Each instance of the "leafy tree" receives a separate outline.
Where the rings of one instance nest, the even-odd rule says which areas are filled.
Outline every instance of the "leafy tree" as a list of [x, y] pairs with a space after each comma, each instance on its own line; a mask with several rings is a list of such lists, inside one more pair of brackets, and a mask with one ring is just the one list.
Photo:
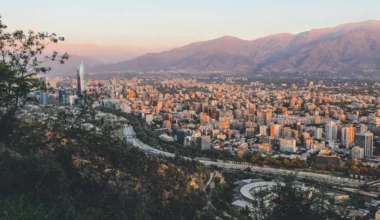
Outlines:
[[260, 212], [255, 213], [255, 219], [261, 219], [265, 220], [276, 219], [317, 219], [315, 220], [324, 219], [346, 219], [352, 208], [360, 208], [364, 203], [358, 193], [351, 194], [350, 198], [341, 202], [336, 202], [326, 194], [327, 186], [318, 186], [318, 191], [312, 190], [312, 188], [305, 190], [296, 184], [295, 181], [296, 174], [290, 174], [282, 182], [277, 182], [276, 186], [272, 190], [276, 195], [275, 199], [267, 206], [265, 206], [263, 200], [259, 200], [256, 207]]
[[43, 50], [51, 43], [57, 43], [64, 40], [63, 36], [58, 38], [56, 34], [42, 33], [43, 32], [36, 33], [32, 31], [25, 32], [21, 30], [17, 30], [11, 33], [6, 32], [7, 26], [3, 24], [0, 16], [0, 108], [2, 109], [0, 117], [0, 139], [4, 140], [8, 134], [12, 132], [12, 123], [14, 120], [15, 114], [21, 105], [27, 101], [27, 94], [32, 90], [40, 87], [40, 82], [34, 77], [38, 75], [36, 74], [45, 73], [50, 70], [50, 68], [41, 66], [44, 62], [57, 60], [62, 63], [68, 58], [68, 54], [66, 53], [59, 57], [58, 52], [54, 52], [50, 55], [43, 54]]

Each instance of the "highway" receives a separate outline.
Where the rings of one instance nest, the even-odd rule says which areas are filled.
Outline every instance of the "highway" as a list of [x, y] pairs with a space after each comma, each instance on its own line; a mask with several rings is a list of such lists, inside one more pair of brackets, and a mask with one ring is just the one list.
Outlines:
[[[266, 167], [258, 167], [260, 166], [238, 164], [231, 162], [221, 162], [209, 161], [202, 159], [196, 159], [205, 166], [209, 166], [213, 165], [224, 169], [233, 170], [244, 170], [250, 168], [252, 172], [257, 173], [262, 173], [278, 175], [287, 175], [295, 172], [294, 171], [282, 169]], [[364, 184], [363, 182], [359, 182], [348, 178], [344, 178], [327, 175], [308, 172], [298, 172], [297, 179], [306, 179], [338, 185], [356, 188], [359, 186]], [[128, 142], [144, 151], [148, 154], [155, 156], [162, 155], [166, 157], [172, 157], [176, 156], [172, 153], [159, 150], [147, 145], [139, 140], [135, 135], [133, 128], [130, 126], [124, 134]], [[191, 160], [191, 158], [187, 157], [183, 157], [184, 159]]]

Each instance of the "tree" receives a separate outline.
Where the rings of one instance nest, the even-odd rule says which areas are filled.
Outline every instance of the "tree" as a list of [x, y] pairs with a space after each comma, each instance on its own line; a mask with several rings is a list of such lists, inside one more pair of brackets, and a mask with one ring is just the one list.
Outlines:
[[[306, 219], [313, 219], [317, 220], [322, 219], [341, 219], [342, 214], [348, 214], [343, 212], [348, 208], [348, 204], [337, 204], [326, 206], [324, 202], [328, 200], [326, 193], [326, 187], [322, 186], [319, 186], [319, 193], [310, 188], [306, 190], [301, 188], [301, 186], [297, 185], [295, 181], [296, 178], [296, 174], [290, 174], [284, 179], [282, 183], [278, 181], [276, 185], [272, 190], [276, 195], [275, 199], [272, 200], [272, 204], [266, 207], [262, 205], [257, 207], [262, 211], [255, 214], [255, 219], [261, 219], [265, 220], [270, 219], [293, 219], [297, 220]], [[264, 204], [263, 200], [259, 200], [258, 204]], [[342, 212], [338, 212], [335, 210], [341, 210]]]
[[[91, 106], [92, 96], [85, 100], [85, 104], [77, 107], [33, 106], [33, 111], [27, 111], [27, 93], [40, 85], [33, 77], [50, 69], [39, 66], [46, 60], [56, 59], [56, 52], [50, 57], [39, 58], [48, 41], [55, 43], [64, 40], [53, 35], [19, 31], [9, 34], [4, 32], [5, 26], [0, 23], [0, 71], [1, 80], [0, 96], [2, 116], [0, 128], [6, 133], [1, 133], [0, 146], [0, 207], [0, 219], [71, 219], [193, 219], [196, 212], [203, 209], [206, 202], [201, 196], [201, 190], [193, 185], [203, 185], [207, 176], [199, 164], [179, 158], [174, 159], [148, 156], [143, 152], [123, 141], [115, 135], [120, 125], [111, 120], [107, 120], [99, 110]], [[164, 172], [158, 172], [160, 167], [164, 167]], [[137, 120], [136, 125], [143, 125]], [[25, 109], [26, 115], [22, 115]]]
[[7, 26], [3, 24], [0, 16], [0, 107], [2, 110], [0, 117], [0, 139], [4, 140], [12, 131], [12, 124], [15, 115], [20, 106], [30, 100], [27, 99], [27, 95], [31, 90], [39, 88], [41, 85], [35, 77], [39, 74], [48, 72], [51, 68], [42, 66], [43, 62], [57, 60], [61, 63], [64, 63], [64, 60], [68, 59], [68, 54], [66, 53], [59, 57], [58, 52], [54, 51], [51, 55], [47, 55], [43, 54], [44, 49], [51, 43], [57, 43], [60, 41], [64, 41], [64, 37], [59, 37], [55, 34], [43, 33], [42, 32], [36, 33], [32, 31], [25, 32], [21, 30], [17, 30], [11, 33], [6, 32]]

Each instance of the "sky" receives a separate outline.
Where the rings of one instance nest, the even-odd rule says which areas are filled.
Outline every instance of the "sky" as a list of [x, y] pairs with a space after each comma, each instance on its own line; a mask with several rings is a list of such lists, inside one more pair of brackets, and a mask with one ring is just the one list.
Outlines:
[[380, 21], [380, 0], [205, 0], [61, 0], [0, 0], [0, 14], [4, 23], [12, 30], [17, 29], [54, 32], [65, 37], [67, 42], [71, 44], [91, 44], [106, 47], [122, 47], [127, 48], [131, 51], [158, 51], [176, 47], [196, 41], [208, 40], [228, 35], [250, 40], [276, 33], [297, 33], [315, 28], [319, 28], [335, 26], [340, 24], [375, 19]]

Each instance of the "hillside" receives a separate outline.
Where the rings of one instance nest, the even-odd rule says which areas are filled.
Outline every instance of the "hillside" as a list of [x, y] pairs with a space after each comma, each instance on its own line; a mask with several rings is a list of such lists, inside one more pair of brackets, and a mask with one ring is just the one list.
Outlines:
[[[208, 171], [196, 161], [187, 161], [180, 158], [167, 158], [151, 157], [138, 149], [120, 140], [117, 132], [120, 128], [118, 123], [112, 123], [102, 117], [110, 114], [101, 113], [89, 107], [75, 109], [65, 108], [54, 108], [47, 114], [55, 120], [44, 121], [39, 117], [44, 110], [30, 104], [18, 112], [17, 120], [13, 125], [11, 134], [0, 133], [0, 158], [2, 165], [0, 176], [3, 180], [0, 184], [0, 204], [2, 208], [0, 219], [125, 219], [191, 219], [205, 207], [206, 203], [201, 190], [207, 180]], [[132, 122], [141, 126], [148, 126], [132, 115], [124, 114], [125, 118], [113, 116], [122, 122]], [[83, 129], [82, 123], [90, 124], [102, 132], [96, 132], [92, 129]], [[35, 109], [32, 114], [30, 108]]]
[[208, 41], [197, 42], [175, 49], [159, 53], [146, 54], [135, 59], [107, 65], [103, 65], [96, 68], [96, 72], [129, 71], [150, 71], [167, 70], [193, 72], [221, 71], [228, 73], [234, 72], [239, 73], [248, 73], [254, 70], [261, 71], [287, 72], [300, 71], [329, 71], [333, 72], [350, 71], [380, 71], [380, 21], [371, 20], [363, 22], [346, 24], [331, 28], [316, 29], [294, 35], [290, 34], [281, 34], [269, 36], [250, 41], [228, 36]]

